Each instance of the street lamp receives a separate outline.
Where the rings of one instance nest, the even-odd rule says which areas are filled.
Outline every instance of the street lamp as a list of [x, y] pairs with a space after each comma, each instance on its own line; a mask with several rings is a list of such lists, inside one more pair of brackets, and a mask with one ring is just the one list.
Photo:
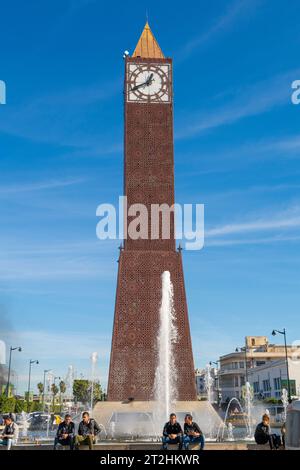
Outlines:
[[46, 383], [45, 385], [46, 379], [46, 374], [50, 372], [53, 369], [47, 369], [49, 370], [44, 370], [43, 387], [42, 404], [42, 409], [44, 412], [45, 400], [45, 389]]
[[11, 361], [12, 351], [17, 350], [19, 351], [17, 352], [21, 352], [22, 350], [22, 348], [21, 347], [10, 347], [9, 365], [8, 372], [8, 376], [6, 388], [6, 395], [8, 398], [9, 394], [9, 386], [10, 382], [11, 368]]
[[276, 334], [280, 334], [284, 336], [285, 357], [286, 363], [287, 378], [288, 390], [288, 394], [289, 402], [291, 402], [291, 391], [289, 373], [288, 355], [287, 351], [286, 332], [286, 331], [285, 327], [282, 331], [273, 329], [275, 330], [272, 331], [272, 336], [276, 336]]
[[29, 405], [30, 386], [31, 380], [31, 369], [33, 364], [37, 364], [38, 366], [39, 362], [38, 360], [30, 360], [29, 363], [29, 372], [28, 389], [28, 394], [27, 401]]

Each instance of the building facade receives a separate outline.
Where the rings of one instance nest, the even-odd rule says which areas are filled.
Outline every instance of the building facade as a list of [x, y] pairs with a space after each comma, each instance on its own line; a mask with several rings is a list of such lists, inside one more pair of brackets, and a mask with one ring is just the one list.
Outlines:
[[[278, 360], [250, 369], [248, 375], [249, 382], [253, 386], [254, 398], [259, 400], [269, 398], [280, 399], [282, 394], [282, 389], [284, 388], [288, 390], [287, 369], [285, 360]], [[288, 361], [291, 396], [293, 398], [299, 397], [300, 387], [300, 362], [289, 358]]]
[[[285, 361], [285, 347], [281, 345], [270, 344], [267, 337], [263, 336], [247, 336], [245, 339], [245, 346], [242, 348], [238, 348], [233, 352], [220, 357], [219, 381], [222, 397], [222, 402], [226, 402], [233, 397], [240, 399], [242, 397], [243, 387], [250, 378], [250, 372], [254, 369], [262, 367], [269, 367], [274, 362]], [[288, 357], [292, 359], [300, 348], [298, 347], [287, 346]]]

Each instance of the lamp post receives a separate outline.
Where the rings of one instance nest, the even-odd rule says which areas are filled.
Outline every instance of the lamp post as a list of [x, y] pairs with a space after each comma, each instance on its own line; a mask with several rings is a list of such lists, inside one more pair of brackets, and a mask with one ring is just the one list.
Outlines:
[[30, 360], [29, 363], [29, 371], [28, 388], [28, 394], [27, 401], [28, 405], [27, 406], [29, 405], [30, 386], [31, 382], [31, 369], [33, 364], [37, 364], [38, 366], [39, 362], [38, 360]]
[[8, 398], [9, 394], [9, 387], [10, 381], [11, 369], [11, 365], [12, 351], [17, 350], [20, 352], [22, 351], [22, 348], [20, 347], [10, 347], [9, 364], [8, 372], [8, 376], [6, 388], [6, 395]]
[[236, 352], [239, 352], [239, 350], [242, 352], [244, 352], [245, 371], [245, 383], [249, 382], [248, 381], [248, 374], [247, 357], [247, 348], [245, 347], [241, 347], [243, 348], [236, 348]]
[[273, 329], [275, 330], [272, 331], [272, 336], [276, 336], [276, 334], [280, 334], [284, 336], [285, 357], [286, 363], [287, 378], [288, 392], [288, 398], [290, 403], [291, 401], [291, 389], [290, 384], [289, 371], [288, 356], [287, 349], [286, 334], [286, 330], [284, 327], [282, 331]]
[[43, 388], [42, 403], [42, 409], [44, 412], [45, 402], [45, 389], [46, 383], [45, 385], [46, 379], [46, 374], [50, 372], [53, 369], [47, 369], [49, 370], [44, 370], [43, 384]]

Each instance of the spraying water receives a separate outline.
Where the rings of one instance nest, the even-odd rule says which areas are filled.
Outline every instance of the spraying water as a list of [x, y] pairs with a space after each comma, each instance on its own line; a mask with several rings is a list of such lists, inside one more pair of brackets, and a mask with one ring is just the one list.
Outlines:
[[94, 392], [94, 382], [95, 370], [98, 359], [98, 354], [97, 352], [93, 352], [91, 356], [91, 390], [90, 403], [90, 407], [91, 413], [93, 410]]
[[251, 437], [252, 435], [252, 418], [253, 398], [253, 391], [251, 386], [249, 382], [246, 382], [245, 404], [245, 409], [247, 417], [248, 423], [248, 436]]
[[205, 387], [207, 394], [207, 398], [210, 404], [212, 404], [213, 400], [213, 389], [214, 379], [212, 375], [212, 368], [210, 364], [208, 364], [205, 369], [205, 377], [204, 381]]
[[289, 402], [288, 397], [288, 393], [286, 389], [284, 388], [283, 387], [281, 398], [284, 410], [283, 415], [283, 422], [286, 422], [287, 414], [287, 409]]
[[171, 280], [169, 270], [162, 273], [162, 297], [160, 309], [160, 324], [157, 339], [157, 348], [158, 356], [154, 387], [154, 395], [157, 402], [157, 415], [155, 420], [158, 426], [159, 426], [168, 419], [171, 409], [172, 402], [176, 400], [176, 374], [174, 358], [174, 345], [177, 341], [178, 337], [178, 333], [175, 324], [175, 315], [173, 299], [173, 286]]

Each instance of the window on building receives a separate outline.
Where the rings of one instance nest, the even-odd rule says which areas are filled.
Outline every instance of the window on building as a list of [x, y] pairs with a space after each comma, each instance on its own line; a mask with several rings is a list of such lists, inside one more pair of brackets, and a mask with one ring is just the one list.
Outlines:
[[[270, 381], [269, 379], [265, 379], [264, 381], [263, 379], [263, 391], [265, 392], [269, 392], [271, 389]], [[267, 396], [267, 394], [264, 395]]]
[[258, 382], [253, 382], [253, 387], [254, 393], [259, 393], [260, 391], [259, 386], [259, 382], [257, 381]]
[[239, 387], [239, 380], [238, 376], [235, 376], [234, 379], [234, 385], [235, 387]]
[[274, 378], [274, 389], [278, 391], [279, 390], [281, 390], [281, 379], [280, 377], [278, 378]]
[[245, 376], [241, 376], [240, 379], [240, 385], [243, 386], [245, 385]]
[[251, 345], [254, 346], [255, 346], [255, 340], [253, 337], [251, 340]]
[[231, 376], [225, 377], [227, 376], [221, 376], [220, 379], [220, 387], [223, 388], [230, 388], [234, 386], [233, 377]]
[[265, 365], [266, 362], [264, 361], [256, 361], [256, 366], [260, 366]]
[[239, 362], [239, 367], [243, 369], [244, 369], [245, 365], [245, 363], [243, 362]]

